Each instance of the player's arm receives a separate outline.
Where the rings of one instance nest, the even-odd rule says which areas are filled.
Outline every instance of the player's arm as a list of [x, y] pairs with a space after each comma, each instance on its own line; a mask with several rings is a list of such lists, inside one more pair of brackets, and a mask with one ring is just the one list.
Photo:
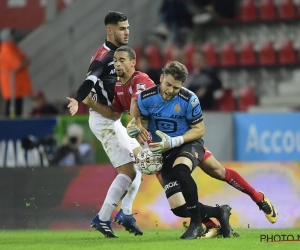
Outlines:
[[87, 97], [99, 78], [103, 71], [103, 66], [101, 62], [97, 60], [93, 61], [89, 68], [86, 78], [77, 91], [75, 96], [74, 98], [66, 97], [69, 101], [68, 107], [71, 114], [71, 115], [75, 115], [77, 112], [79, 103], [81, 102]]
[[83, 101], [83, 103], [91, 108], [103, 116], [109, 119], [115, 120], [119, 119], [122, 113], [122, 111], [117, 111], [112, 108], [112, 106], [103, 105], [103, 104], [96, 102], [98, 101], [93, 100], [91, 94], [89, 94]]
[[141, 99], [139, 95], [138, 99], [134, 97], [132, 97], [131, 101], [130, 110], [130, 114], [132, 118], [130, 122], [128, 123], [127, 128], [127, 132], [130, 137], [134, 138], [138, 137], [138, 138], [140, 142], [145, 141], [147, 141], [148, 135], [148, 130], [147, 132], [148, 124], [149, 123], [145, 123], [141, 118], [140, 108], [139, 110], [139, 108], [141, 104]]
[[189, 142], [194, 141], [203, 137], [205, 130], [204, 122], [202, 120], [201, 122], [194, 125], [191, 125], [191, 129], [186, 132], [186, 133], [182, 135], [184, 143], [185, 143]]

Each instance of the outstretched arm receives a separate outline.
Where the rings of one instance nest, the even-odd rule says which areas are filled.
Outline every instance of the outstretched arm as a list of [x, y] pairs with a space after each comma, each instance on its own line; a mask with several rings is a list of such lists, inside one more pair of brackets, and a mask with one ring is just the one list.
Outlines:
[[122, 113], [123, 112], [120, 112], [113, 110], [111, 106], [104, 105], [99, 103], [92, 99], [91, 94], [89, 94], [83, 101], [84, 105], [85, 104], [103, 116], [110, 119], [115, 120], [119, 119]]

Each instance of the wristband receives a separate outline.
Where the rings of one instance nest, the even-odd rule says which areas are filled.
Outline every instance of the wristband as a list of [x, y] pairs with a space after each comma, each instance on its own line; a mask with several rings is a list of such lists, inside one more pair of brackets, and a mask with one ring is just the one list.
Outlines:
[[171, 137], [171, 146], [172, 148], [181, 146], [184, 142], [183, 136], [178, 136], [176, 137]]

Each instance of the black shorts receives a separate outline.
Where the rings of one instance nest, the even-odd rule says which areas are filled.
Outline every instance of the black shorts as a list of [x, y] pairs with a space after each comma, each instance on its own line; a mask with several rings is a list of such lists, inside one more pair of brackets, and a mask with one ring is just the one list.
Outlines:
[[205, 151], [204, 143], [202, 139], [200, 139], [195, 141], [187, 143], [184, 144], [179, 147], [176, 147], [167, 151], [162, 155], [163, 157], [163, 166], [161, 172], [163, 173], [167, 173], [171, 171], [174, 163], [177, 158], [182, 156], [185, 157], [189, 158], [192, 162], [193, 166], [192, 167], [192, 171], [197, 167], [203, 158]]

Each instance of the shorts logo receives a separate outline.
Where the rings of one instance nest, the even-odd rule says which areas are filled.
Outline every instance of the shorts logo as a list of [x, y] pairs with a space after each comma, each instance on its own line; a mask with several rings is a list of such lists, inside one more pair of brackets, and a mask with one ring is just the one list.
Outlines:
[[174, 108], [175, 112], [178, 112], [176, 113], [180, 112], [181, 109], [179, 104], [176, 104]]
[[171, 182], [164, 186], [164, 190], [167, 191], [167, 190], [176, 186], [178, 186], [178, 185], [177, 181], [173, 181], [175, 182]]

